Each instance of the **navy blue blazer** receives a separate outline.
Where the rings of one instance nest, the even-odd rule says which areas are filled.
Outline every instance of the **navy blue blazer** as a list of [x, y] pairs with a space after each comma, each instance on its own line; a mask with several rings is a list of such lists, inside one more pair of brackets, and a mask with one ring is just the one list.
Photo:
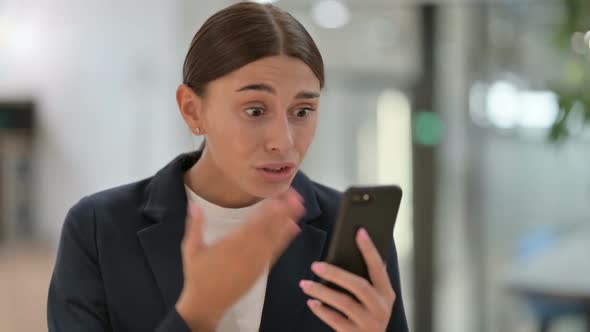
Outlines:
[[[49, 331], [58, 332], [87, 331], [149, 331], [174, 332], [191, 331], [174, 308], [183, 285], [183, 278], [180, 245], [184, 230], [187, 200], [182, 176], [199, 158], [199, 152], [180, 155], [151, 178], [98, 193], [84, 198], [70, 209], [64, 222], [56, 261], [49, 289], [47, 312]], [[304, 197], [306, 212], [300, 223], [302, 230], [270, 270], [262, 314], [260, 331], [332, 331], [329, 327], [316, 317], [306, 306], [306, 297], [297, 284], [302, 279], [316, 279], [310, 269], [311, 263], [324, 257], [342, 194], [312, 181], [299, 171], [291, 184]], [[388, 271], [397, 297], [387, 332], [404, 332], [408, 330], [402, 301], [398, 265], [394, 243], [387, 263]]]

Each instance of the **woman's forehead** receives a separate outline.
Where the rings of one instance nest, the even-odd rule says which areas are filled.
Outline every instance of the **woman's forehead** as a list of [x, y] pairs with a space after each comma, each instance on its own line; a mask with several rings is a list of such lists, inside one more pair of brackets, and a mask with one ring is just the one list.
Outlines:
[[306, 63], [296, 58], [281, 55], [277, 56], [267, 57], [250, 63], [240, 68], [225, 76], [226, 83], [230, 84], [233, 88], [238, 89], [246, 85], [257, 84], [265, 84], [277, 89], [296, 86], [305, 87], [308, 89], [317, 89], [319, 93], [320, 84], [319, 80]]

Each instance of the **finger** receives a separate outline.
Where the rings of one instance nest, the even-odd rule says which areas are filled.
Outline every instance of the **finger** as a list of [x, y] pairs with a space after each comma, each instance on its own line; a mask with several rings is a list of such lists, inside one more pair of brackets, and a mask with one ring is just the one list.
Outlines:
[[247, 238], [249, 243], [258, 248], [259, 254], [267, 257], [269, 265], [274, 263], [288, 245], [300, 231], [300, 229], [292, 218], [287, 205], [287, 196], [280, 198], [273, 198], [263, 202], [248, 222], [243, 224], [240, 228], [244, 238]]
[[271, 255], [270, 264], [274, 264], [293, 240], [301, 231], [295, 220], [290, 219], [285, 222], [283, 229], [271, 240]]
[[318, 283], [308, 280], [302, 280], [299, 285], [302, 289], [304, 293], [324, 303], [325, 303], [338, 310], [344, 314], [357, 325], [362, 326], [362, 320], [367, 316], [363, 307], [355, 299], [344, 293], [337, 291]]
[[303, 203], [303, 199], [295, 190], [291, 188], [287, 193], [284, 198], [284, 202], [288, 210], [287, 217], [284, 227], [279, 227], [279, 231], [283, 234], [281, 236], [286, 238], [290, 243], [290, 240], [300, 232], [300, 227], [298, 226], [298, 222], [305, 213], [305, 209]]
[[370, 280], [379, 293], [387, 296], [388, 300], [394, 296], [394, 292], [386, 270], [386, 266], [379, 253], [369, 236], [368, 232], [363, 227], [357, 232], [356, 241], [367, 267]]
[[312, 271], [323, 279], [343, 288], [347, 290], [351, 293], [368, 309], [373, 312], [379, 312], [383, 306], [383, 302], [376, 290], [366, 279], [333, 265], [323, 262], [314, 262], [312, 265]]
[[272, 199], [264, 203], [265, 204], [259, 208], [261, 210], [256, 222], [262, 230], [260, 234], [264, 237], [283, 241], [291, 238], [299, 232], [299, 228], [296, 223], [296, 219], [303, 208], [300, 203], [291, 200], [287, 197]]
[[292, 189], [290, 189], [282, 194], [265, 202], [264, 206], [260, 206], [263, 210], [262, 223], [268, 224], [267, 228], [271, 237], [276, 238], [282, 243], [289, 240], [294, 236], [299, 233], [299, 228], [296, 224], [299, 219], [305, 213], [305, 209], [302, 203], [302, 199], [296, 191]]
[[293, 188], [291, 188], [283, 194], [277, 198], [284, 203], [288, 209], [289, 216], [293, 219], [297, 220], [302, 217], [305, 212], [305, 209], [303, 203], [304, 202], [302, 196], [297, 193]]
[[182, 245], [185, 251], [189, 256], [193, 256], [197, 254], [204, 246], [203, 235], [203, 218], [201, 210], [193, 203], [189, 201], [187, 204], [187, 215], [185, 228], [185, 232], [183, 240]]
[[307, 300], [307, 305], [314, 314], [329, 326], [336, 331], [348, 331], [353, 330], [354, 326], [352, 322], [333, 310], [329, 309], [318, 301], [313, 299]]
[[303, 203], [304, 201], [304, 199], [302, 195], [300, 194], [299, 193], [294, 187], [290, 187], [290, 190], [292, 190], [298, 199], [299, 201]]

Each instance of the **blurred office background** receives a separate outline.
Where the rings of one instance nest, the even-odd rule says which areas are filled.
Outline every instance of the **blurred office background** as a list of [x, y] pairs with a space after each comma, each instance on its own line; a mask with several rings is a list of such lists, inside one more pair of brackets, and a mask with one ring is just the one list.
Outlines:
[[[352, 184], [399, 183], [406, 194], [394, 234], [398, 247], [407, 312], [412, 332], [589, 331], [590, 325], [590, 130], [584, 124], [590, 122], [590, 5], [587, 0], [280, 0], [275, 3], [297, 17], [315, 38], [327, 65], [327, 86], [322, 98], [318, 133], [303, 167], [314, 179], [342, 190]], [[178, 154], [199, 146], [185, 127], [175, 105], [175, 90], [181, 79], [181, 66], [193, 34], [209, 15], [235, 1], [221, 0], [75, 0], [0, 0], [0, 331], [46, 331], [45, 314], [46, 293], [63, 218], [68, 209], [84, 195], [149, 176]]]

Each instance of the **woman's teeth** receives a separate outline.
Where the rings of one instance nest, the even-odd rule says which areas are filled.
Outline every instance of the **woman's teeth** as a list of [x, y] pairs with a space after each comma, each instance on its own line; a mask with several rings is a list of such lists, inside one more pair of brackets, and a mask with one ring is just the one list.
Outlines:
[[276, 172], [280, 172], [286, 169], [286, 167], [282, 167], [280, 168], [264, 168], [265, 171]]

